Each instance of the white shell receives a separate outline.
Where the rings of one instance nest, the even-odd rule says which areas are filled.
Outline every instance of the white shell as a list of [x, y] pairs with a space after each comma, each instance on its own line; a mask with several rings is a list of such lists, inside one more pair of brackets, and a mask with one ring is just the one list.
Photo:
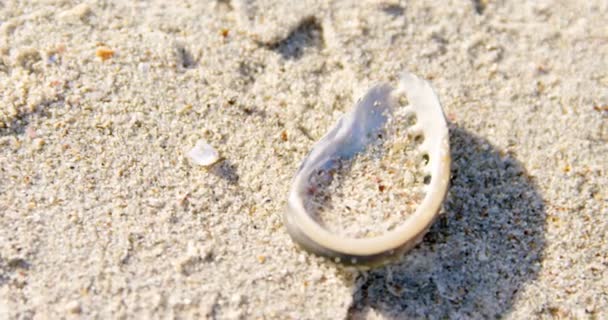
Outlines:
[[195, 164], [203, 166], [209, 166], [215, 163], [219, 160], [219, 155], [217, 151], [210, 145], [202, 140], [198, 140], [194, 148], [191, 149], [188, 153], [188, 155], [192, 160]]
[[[359, 100], [351, 111], [343, 116], [331, 130], [316, 144], [302, 163], [293, 180], [284, 219], [288, 231], [294, 241], [311, 252], [328, 257], [335, 261], [340, 261], [345, 264], [376, 265], [410, 249], [420, 241], [437, 215], [447, 191], [450, 174], [450, 157], [448, 128], [439, 100], [429, 83], [409, 73], [403, 73], [398, 88], [394, 89], [390, 85], [384, 84], [373, 87]], [[398, 106], [397, 96], [405, 93], [410, 104], [408, 112], [416, 113], [417, 123], [408, 129], [412, 134], [423, 134], [424, 140], [419, 149], [422, 153], [428, 155], [429, 161], [424, 170], [431, 176], [425, 196], [414, 213], [399, 226], [393, 230], [372, 238], [348, 238], [332, 233], [317, 223], [305, 209], [304, 202], [310, 195], [306, 192], [310, 175], [314, 172], [327, 166], [336, 158], [350, 158], [365, 148], [376, 131], [382, 128], [386, 120], [386, 115]]]

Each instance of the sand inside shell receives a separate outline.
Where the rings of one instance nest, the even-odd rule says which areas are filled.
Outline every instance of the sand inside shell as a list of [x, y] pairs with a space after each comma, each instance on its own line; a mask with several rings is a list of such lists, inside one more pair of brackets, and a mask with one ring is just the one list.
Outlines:
[[378, 135], [377, 139], [362, 152], [349, 159], [336, 159], [329, 169], [319, 170], [311, 178], [308, 193], [310, 197], [306, 204], [307, 209], [321, 225], [330, 231], [345, 237], [362, 238], [378, 236], [396, 228], [415, 212], [417, 206], [423, 198], [425, 177], [423, 167], [428, 160], [416, 149], [423, 137], [408, 134], [407, 128], [415, 122], [415, 115], [407, 114], [405, 107], [400, 107], [390, 115], [383, 129]]

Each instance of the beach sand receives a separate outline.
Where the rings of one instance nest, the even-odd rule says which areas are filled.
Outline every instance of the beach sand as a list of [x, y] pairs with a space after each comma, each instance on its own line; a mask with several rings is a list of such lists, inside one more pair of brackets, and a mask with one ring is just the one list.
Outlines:
[[[393, 1], [315, 1], [281, 2], [253, 0], [191, 1], [131, 1], [7, 0], [0, 2], [0, 319], [95, 318], [329, 319], [426, 318], [608, 318], [608, 4], [604, 1]], [[439, 93], [449, 123], [453, 165], [451, 187], [441, 215], [419, 246], [392, 265], [362, 273], [339, 269], [295, 247], [281, 222], [291, 178], [310, 148], [371, 84], [387, 81], [394, 84], [403, 69], [429, 80]], [[208, 168], [194, 164], [186, 154], [202, 139], [218, 151], [223, 160]]]

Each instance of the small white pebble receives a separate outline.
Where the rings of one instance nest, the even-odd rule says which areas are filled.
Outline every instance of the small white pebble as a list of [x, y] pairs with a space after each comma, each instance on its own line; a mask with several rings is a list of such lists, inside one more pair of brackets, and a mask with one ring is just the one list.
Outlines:
[[232, 296], [230, 300], [231, 300], [232, 304], [237, 305], [235, 306], [240, 306], [243, 302], [244, 298], [243, 295], [239, 294], [236, 294]]
[[198, 140], [195, 147], [188, 152], [188, 155], [193, 161], [195, 163], [202, 166], [209, 166], [215, 163], [219, 160], [219, 155], [217, 151], [210, 145], [202, 140]]
[[198, 257], [200, 254], [199, 250], [196, 245], [194, 241], [189, 241], [187, 244], [187, 250], [186, 250], [188, 257]]
[[310, 275], [310, 279], [313, 283], [317, 283], [321, 282], [324, 278], [324, 275], [322, 271], [318, 270], [314, 270]]
[[301, 263], [305, 263], [306, 261], [306, 256], [304, 254], [300, 254], [298, 257], [298, 262]]

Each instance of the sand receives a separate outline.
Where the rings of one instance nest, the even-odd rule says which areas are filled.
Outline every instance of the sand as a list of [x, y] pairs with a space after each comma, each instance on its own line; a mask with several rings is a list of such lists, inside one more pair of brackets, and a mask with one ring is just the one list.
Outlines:
[[[604, 1], [449, 1], [436, 4], [425, 1], [300, 1], [296, 4], [267, 1], [121, 1], [5, 0], [0, 6], [0, 319], [91, 318], [291, 318], [296, 319], [455, 318], [608, 318], [608, 162], [608, 4]], [[450, 123], [453, 165], [450, 191], [441, 216], [419, 246], [393, 264], [367, 273], [342, 271], [294, 247], [281, 221], [292, 174], [313, 145], [372, 83], [395, 80], [403, 69], [430, 80], [439, 94]], [[217, 150], [222, 160], [209, 169], [192, 163], [187, 154], [202, 139]]]
[[387, 121], [367, 147], [352, 158], [337, 158], [330, 168], [318, 171], [310, 177], [311, 185], [308, 190], [309, 198], [304, 204], [306, 208], [321, 225], [331, 232], [345, 237], [358, 238], [367, 238], [381, 235], [393, 230], [405, 222], [415, 211], [425, 195], [425, 178], [424, 167], [427, 162], [418, 147], [424, 140], [422, 135], [416, 136], [407, 130], [415, 121], [415, 115], [407, 112], [407, 105], [396, 107], [394, 111], [386, 113]]

